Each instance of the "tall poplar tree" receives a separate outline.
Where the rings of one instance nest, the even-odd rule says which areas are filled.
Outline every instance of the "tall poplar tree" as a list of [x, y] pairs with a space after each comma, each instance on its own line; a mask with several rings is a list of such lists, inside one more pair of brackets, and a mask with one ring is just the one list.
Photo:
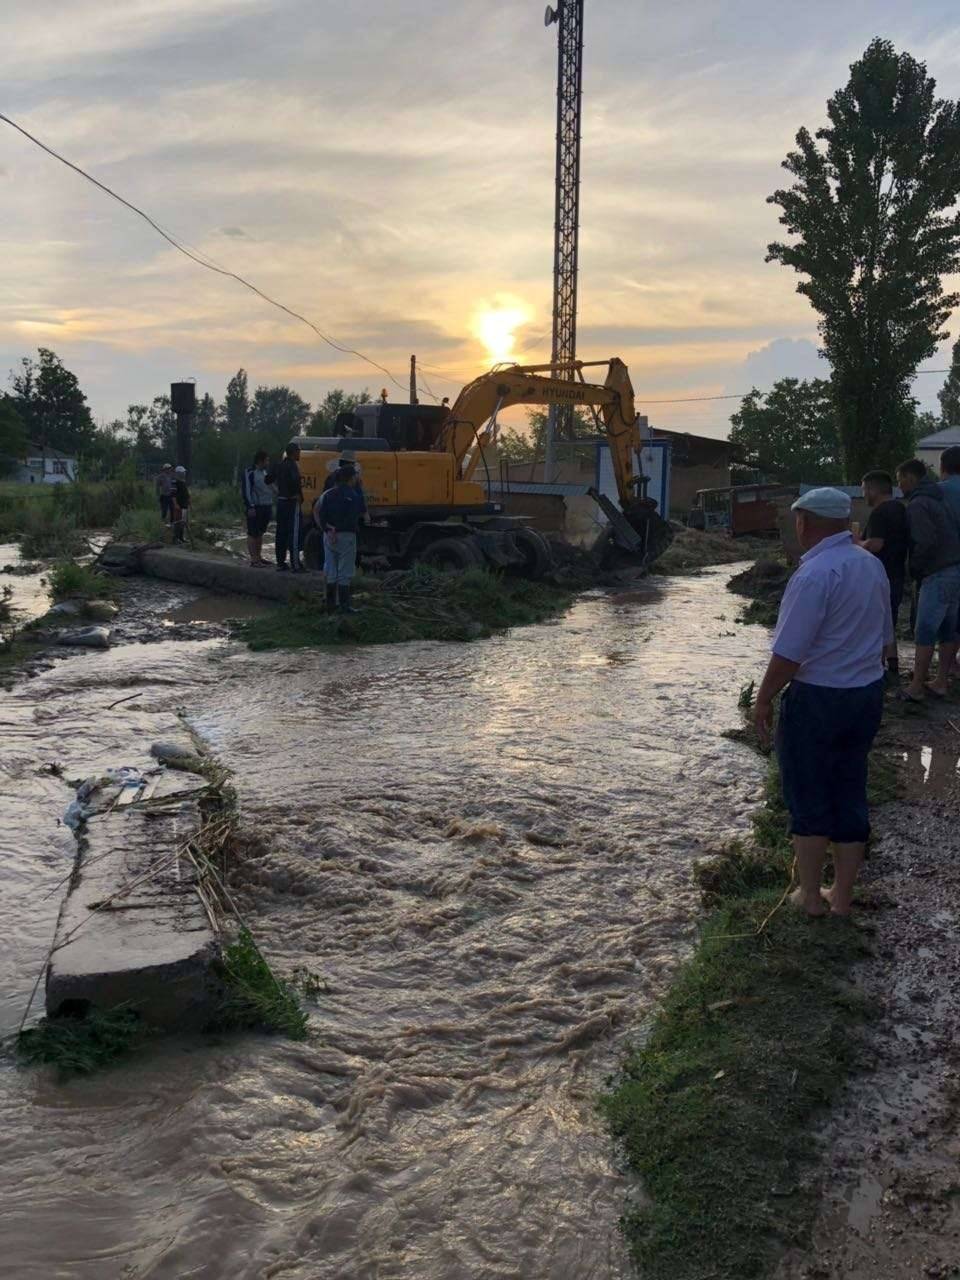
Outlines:
[[960, 217], [954, 209], [960, 190], [960, 103], [935, 98], [935, 82], [909, 53], [897, 53], [890, 41], [876, 38], [852, 67], [849, 82], [827, 102], [828, 124], [813, 135], [802, 127], [783, 165], [796, 181], [768, 198], [781, 209], [780, 221], [793, 239], [769, 244], [767, 258], [793, 268], [803, 277], [797, 288], [817, 310], [823, 351], [833, 369], [832, 387], [846, 479], [853, 482], [872, 467], [894, 465], [913, 449], [914, 410], [909, 386], [920, 362], [932, 355], [946, 335], [941, 329], [960, 296], [943, 292], [942, 278], [960, 268]]

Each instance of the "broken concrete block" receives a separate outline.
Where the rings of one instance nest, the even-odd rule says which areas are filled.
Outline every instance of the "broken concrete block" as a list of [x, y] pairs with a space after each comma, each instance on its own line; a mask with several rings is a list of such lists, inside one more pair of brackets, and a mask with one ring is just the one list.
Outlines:
[[60, 631], [57, 637], [57, 644], [63, 646], [74, 646], [101, 649], [106, 649], [110, 647], [110, 629], [104, 626], [91, 626], [77, 629]]

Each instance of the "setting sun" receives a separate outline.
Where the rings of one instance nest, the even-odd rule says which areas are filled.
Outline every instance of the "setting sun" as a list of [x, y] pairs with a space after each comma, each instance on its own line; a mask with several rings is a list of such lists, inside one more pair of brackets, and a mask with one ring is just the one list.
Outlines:
[[478, 314], [475, 324], [475, 334], [484, 344], [493, 363], [509, 362], [516, 359], [514, 348], [516, 330], [529, 320], [529, 310], [521, 305], [511, 303], [489, 307]]

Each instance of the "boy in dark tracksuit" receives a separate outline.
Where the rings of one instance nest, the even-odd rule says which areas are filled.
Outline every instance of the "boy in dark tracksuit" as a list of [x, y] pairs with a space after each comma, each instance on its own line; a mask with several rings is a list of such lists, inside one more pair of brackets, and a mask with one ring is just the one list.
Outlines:
[[286, 561], [288, 550], [290, 554], [290, 569], [294, 572], [303, 572], [303, 567], [300, 560], [300, 514], [303, 497], [302, 484], [298, 463], [301, 451], [298, 444], [291, 442], [287, 447], [284, 457], [278, 465], [274, 478], [277, 492], [276, 515], [276, 560], [279, 571], [288, 569]]
[[185, 532], [189, 517], [190, 499], [190, 494], [186, 476], [186, 469], [182, 466], [177, 466], [174, 473], [175, 477], [172, 498], [172, 518], [173, 538], [175, 542], [183, 542], [185, 538]]

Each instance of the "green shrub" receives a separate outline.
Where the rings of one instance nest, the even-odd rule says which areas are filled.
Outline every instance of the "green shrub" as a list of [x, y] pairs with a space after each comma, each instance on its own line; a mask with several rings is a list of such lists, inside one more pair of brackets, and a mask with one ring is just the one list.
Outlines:
[[78, 564], [72, 561], [60, 561], [50, 570], [47, 581], [50, 594], [53, 600], [62, 600], [70, 597], [97, 598], [114, 598], [118, 592], [115, 580], [91, 567]]
[[16, 1041], [16, 1054], [23, 1064], [33, 1066], [49, 1065], [56, 1067], [61, 1077], [79, 1074], [88, 1074], [115, 1061], [130, 1052], [144, 1038], [145, 1030], [136, 1013], [124, 1006], [108, 1011], [93, 1010], [82, 1017], [43, 1018], [37, 1026], [20, 1031]]
[[276, 978], [248, 930], [242, 927], [235, 942], [223, 949], [222, 968], [226, 994], [215, 1024], [216, 1029], [259, 1029], [285, 1035], [290, 1039], [303, 1040], [307, 1033], [307, 1018], [293, 989]]

